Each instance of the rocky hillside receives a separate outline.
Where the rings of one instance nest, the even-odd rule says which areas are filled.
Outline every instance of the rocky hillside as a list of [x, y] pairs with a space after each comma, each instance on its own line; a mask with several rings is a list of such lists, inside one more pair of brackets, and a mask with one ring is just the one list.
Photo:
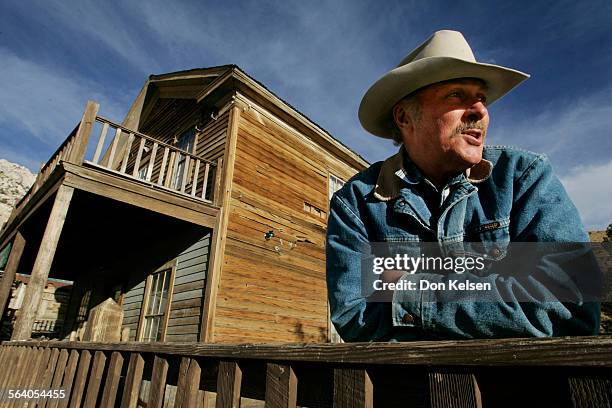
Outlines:
[[2, 226], [9, 216], [15, 203], [25, 194], [36, 179], [36, 175], [32, 174], [28, 169], [20, 165], [8, 161], [4, 159], [0, 159], [0, 226]]

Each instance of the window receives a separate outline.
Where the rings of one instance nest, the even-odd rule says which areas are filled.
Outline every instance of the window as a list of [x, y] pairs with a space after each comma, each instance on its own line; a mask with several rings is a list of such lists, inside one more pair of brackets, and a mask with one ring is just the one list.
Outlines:
[[329, 193], [328, 198], [330, 201], [334, 193], [344, 186], [345, 182], [339, 178], [331, 174], [329, 176]]
[[83, 295], [80, 302], [76, 318], [77, 327], [80, 328], [84, 325], [83, 324], [87, 319], [89, 310], [89, 306], [91, 295], [91, 289], [88, 289]]
[[[195, 128], [191, 128], [180, 136], [175, 146], [180, 149], [188, 152], [192, 153], [194, 149], [195, 139]], [[186, 160], [186, 156], [182, 154], [177, 154], [177, 161], [175, 167], [176, 170], [174, 175], [173, 184], [174, 189], [180, 189], [183, 177], [184, 172], [189, 170], [185, 168]]]
[[148, 279], [146, 296], [144, 304], [145, 309], [143, 317], [144, 321], [140, 338], [141, 341], [163, 341], [163, 335], [166, 317], [169, 307], [169, 292], [172, 273], [172, 269], [168, 268], [152, 274]]

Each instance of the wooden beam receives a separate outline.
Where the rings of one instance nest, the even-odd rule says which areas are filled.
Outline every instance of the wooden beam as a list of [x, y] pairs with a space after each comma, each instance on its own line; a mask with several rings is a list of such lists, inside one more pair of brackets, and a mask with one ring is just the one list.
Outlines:
[[30, 280], [27, 286], [26, 291], [20, 313], [16, 321], [11, 340], [23, 340], [31, 338], [32, 328], [42, 297], [43, 290], [46, 284], [47, 280], [72, 197], [74, 192], [73, 188], [62, 185], [58, 189], [33, 268]]
[[240, 400], [242, 376], [242, 372], [237, 362], [220, 361], [219, 363], [217, 383], [217, 389], [216, 408], [236, 408], [240, 407]]
[[227, 230], [229, 219], [232, 184], [236, 148], [240, 118], [240, 108], [234, 105], [229, 113], [228, 129], [222, 169], [217, 167], [217, 172], [222, 172], [221, 197], [214, 197], [215, 203], [222, 207], [217, 218], [211, 239], [211, 254], [207, 274], [205, 295], [201, 326], [200, 337], [200, 342], [214, 342], [214, 320], [217, 294], [223, 267], [223, 256], [225, 249]]
[[268, 363], [267, 367], [265, 397], [265, 404], [266, 408], [295, 408], [297, 400], [297, 378], [291, 366], [272, 363]]
[[181, 195], [133, 180], [110, 174], [98, 167], [92, 168], [79, 167], [64, 163], [66, 174], [64, 183], [68, 186], [143, 208], [209, 228], [215, 224], [215, 217], [219, 210], [211, 204], [195, 199], [188, 195]]
[[334, 369], [334, 380], [333, 403], [334, 408], [341, 408], [345, 407], [355, 408], [359, 407], [368, 408], [373, 408], [373, 386], [366, 369], [347, 369]]
[[94, 125], [97, 113], [100, 105], [92, 101], [88, 101], [75, 138], [74, 144], [72, 147], [68, 161], [73, 164], [80, 165], [83, 163], [84, 157], [87, 150], [90, 135]]
[[18, 229], [13, 240], [11, 250], [0, 285], [0, 310], [4, 316], [4, 311], [11, 295], [11, 290], [19, 264], [22, 255], [25, 247], [26, 240]]

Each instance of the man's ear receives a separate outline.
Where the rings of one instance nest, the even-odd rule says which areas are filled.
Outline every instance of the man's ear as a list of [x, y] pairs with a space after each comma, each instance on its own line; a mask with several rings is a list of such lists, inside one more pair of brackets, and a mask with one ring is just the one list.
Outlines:
[[412, 126], [412, 120], [406, 108], [402, 102], [398, 102], [393, 108], [393, 118], [396, 125], [400, 130], [406, 126]]

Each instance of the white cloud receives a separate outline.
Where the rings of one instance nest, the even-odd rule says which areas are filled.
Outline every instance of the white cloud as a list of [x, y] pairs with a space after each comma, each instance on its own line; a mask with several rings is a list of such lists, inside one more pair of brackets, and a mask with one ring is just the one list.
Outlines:
[[581, 215], [584, 224], [587, 230], [605, 230], [606, 226], [612, 222], [612, 160], [607, 163], [600, 165], [581, 166], [573, 168], [567, 176], [562, 178], [561, 180], [577, 207]]
[[[66, 137], [80, 119], [87, 100], [93, 99], [101, 103], [101, 108], [104, 115], [118, 120], [122, 119], [122, 110], [99, 91], [105, 89], [99, 84], [61, 72], [21, 58], [7, 50], [0, 48], [0, 77], [11, 79], [3, 82], [0, 98], [0, 126], [24, 130], [22, 137], [33, 137], [53, 148], [57, 147]], [[28, 144], [26, 139], [23, 144]]]

